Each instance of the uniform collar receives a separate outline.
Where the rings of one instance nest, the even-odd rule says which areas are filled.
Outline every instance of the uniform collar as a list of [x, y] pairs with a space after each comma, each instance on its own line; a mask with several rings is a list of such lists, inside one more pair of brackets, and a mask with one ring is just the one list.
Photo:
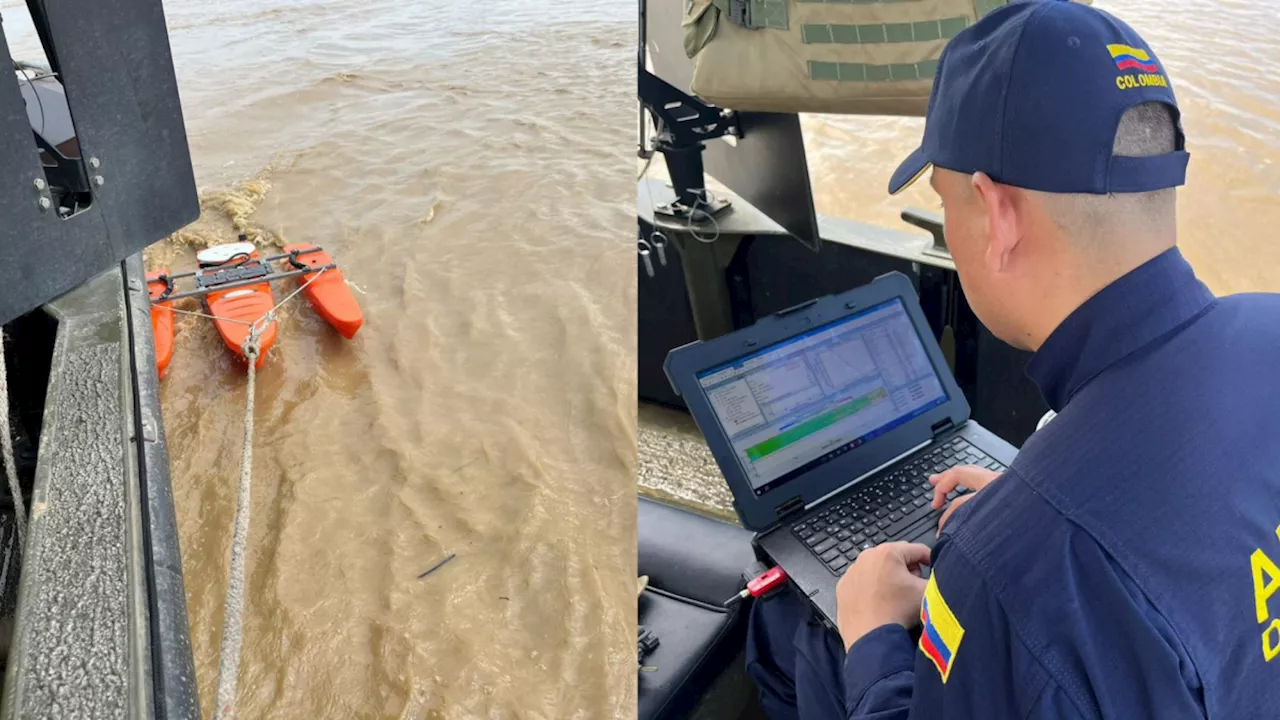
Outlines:
[[1194, 272], [1176, 247], [1164, 252], [1111, 283], [1074, 310], [1050, 335], [1028, 363], [1027, 372], [1053, 410], [1060, 411], [1077, 391], [1105, 369], [1193, 318], [1214, 301], [1214, 296], [1195, 276]]

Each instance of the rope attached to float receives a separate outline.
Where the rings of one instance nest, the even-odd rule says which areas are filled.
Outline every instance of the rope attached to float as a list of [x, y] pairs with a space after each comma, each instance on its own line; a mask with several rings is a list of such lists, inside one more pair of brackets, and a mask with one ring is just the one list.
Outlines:
[[241, 467], [238, 487], [228, 580], [224, 609], [215, 715], [216, 719], [233, 717], [243, 634], [244, 563], [250, 514], [252, 451], [256, 362], [259, 352], [257, 326], [253, 326], [242, 350], [248, 363], [248, 379]]
[[169, 310], [177, 313], [205, 318], [218, 321], [252, 326], [254, 323], [234, 318], [229, 318], [217, 316], [201, 312], [181, 309], [173, 306], [169, 306]]
[[25, 535], [27, 518], [17, 472], [9, 420], [10, 403], [8, 398], [7, 371], [5, 365], [3, 332], [0, 332], [0, 452], [3, 456], [3, 467], [14, 504], [15, 516], [15, 525], [17, 533], [19, 551], [25, 549]]
[[245, 582], [245, 562], [250, 515], [252, 454], [256, 367], [261, 350], [259, 342], [262, 333], [276, 318], [276, 312], [324, 273], [323, 269], [250, 325], [249, 334], [240, 348], [248, 364], [248, 373], [241, 466], [238, 486], [227, 588], [225, 599], [215, 711], [215, 720], [230, 720], [234, 715], [243, 633], [243, 613]]

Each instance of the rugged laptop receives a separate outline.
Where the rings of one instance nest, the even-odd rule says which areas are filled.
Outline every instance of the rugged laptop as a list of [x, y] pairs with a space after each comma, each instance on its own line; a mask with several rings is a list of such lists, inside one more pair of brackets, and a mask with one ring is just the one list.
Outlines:
[[664, 365], [670, 383], [685, 400], [730, 487], [741, 524], [757, 533], [756, 542], [835, 627], [835, 587], [840, 576], [861, 551], [892, 539], [932, 544], [940, 511], [933, 511], [928, 476], [956, 465], [971, 464], [1002, 472], [1018, 451], [970, 419], [970, 410], [922, 313], [913, 285], [905, 275], [890, 273], [865, 286], [788, 309], [725, 336], [671, 350]]

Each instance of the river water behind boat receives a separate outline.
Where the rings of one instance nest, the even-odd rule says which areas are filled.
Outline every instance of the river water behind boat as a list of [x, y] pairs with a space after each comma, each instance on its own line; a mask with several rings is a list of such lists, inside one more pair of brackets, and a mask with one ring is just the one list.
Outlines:
[[[1178, 191], [1179, 244], [1201, 278], [1218, 294], [1280, 289], [1280, 244], [1270, 234], [1280, 226], [1280, 28], [1280, 0], [1242, 1], [1186, 0], [1152, 3], [1095, 0], [1095, 6], [1116, 14], [1136, 29], [1159, 55], [1177, 94], [1191, 157], [1186, 186]], [[805, 116], [803, 122], [817, 210], [821, 214], [844, 216], [910, 231], [898, 214], [908, 204], [937, 210], [938, 198], [923, 182], [898, 197], [886, 195], [887, 179], [902, 157], [918, 144], [924, 119]], [[1230, 50], [1219, 43], [1230, 37]]]

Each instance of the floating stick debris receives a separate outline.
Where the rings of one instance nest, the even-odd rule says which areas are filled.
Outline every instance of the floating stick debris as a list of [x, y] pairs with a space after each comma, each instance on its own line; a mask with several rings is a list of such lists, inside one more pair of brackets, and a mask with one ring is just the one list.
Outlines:
[[430, 568], [418, 576], [418, 579], [421, 579], [436, 571], [455, 558], [455, 554], [450, 551], [447, 556]]

